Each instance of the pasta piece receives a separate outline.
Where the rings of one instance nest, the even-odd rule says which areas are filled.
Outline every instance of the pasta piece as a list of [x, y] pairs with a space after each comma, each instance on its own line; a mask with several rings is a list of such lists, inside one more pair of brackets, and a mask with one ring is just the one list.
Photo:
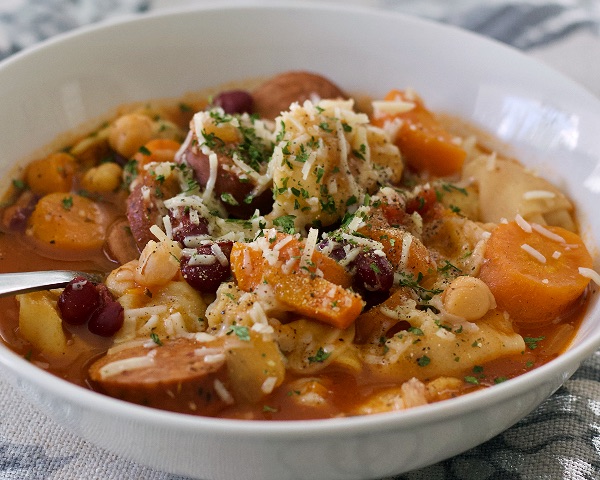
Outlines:
[[382, 345], [374, 346], [363, 346], [361, 351], [369, 372], [377, 378], [398, 381], [406, 381], [411, 378], [434, 378], [440, 376], [460, 376], [465, 372], [488, 361], [524, 351], [525, 345], [523, 338], [513, 330], [511, 322], [498, 310], [491, 310], [485, 317], [478, 321], [476, 328], [459, 327], [450, 331], [441, 327], [432, 317], [425, 321], [418, 327], [397, 334]]
[[551, 224], [562, 227], [571, 231], [575, 231], [575, 224], [572, 217], [573, 206], [563, 193], [556, 187], [546, 180], [528, 171], [520, 164], [512, 160], [501, 158], [496, 159], [492, 168], [490, 168], [485, 157], [481, 156], [466, 164], [463, 170], [463, 179], [473, 179], [479, 189], [479, 213], [481, 221], [498, 223], [503, 219], [513, 219], [518, 213], [527, 221], [535, 221], [544, 225]]

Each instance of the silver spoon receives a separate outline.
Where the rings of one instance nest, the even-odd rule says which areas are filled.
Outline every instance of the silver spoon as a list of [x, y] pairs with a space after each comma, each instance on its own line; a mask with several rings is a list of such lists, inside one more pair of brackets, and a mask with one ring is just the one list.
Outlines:
[[53, 271], [40, 271], [30, 272], [8, 273], [0, 274], [0, 297], [4, 296], [41, 290], [64, 287], [75, 278], [79, 276], [83, 277], [93, 282], [98, 283], [102, 281], [101, 275], [75, 271], [57, 270]]

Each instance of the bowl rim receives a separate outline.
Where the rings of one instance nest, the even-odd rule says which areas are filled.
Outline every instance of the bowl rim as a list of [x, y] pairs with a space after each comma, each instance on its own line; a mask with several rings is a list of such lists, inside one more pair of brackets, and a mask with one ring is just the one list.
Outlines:
[[[592, 355], [600, 346], [600, 326], [595, 332], [548, 363], [501, 384], [455, 398], [404, 410], [360, 416], [310, 420], [247, 420], [206, 417], [172, 412], [143, 406], [115, 399], [71, 383], [36, 366], [8, 348], [4, 343], [0, 342], [0, 365], [58, 397], [79, 404], [82, 408], [148, 424], [173, 426], [181, 430], [226, 435], [234, 434], [246, 438], [268, 435], [274, 439], [292, 435], [298, 438], [309, 438], [313, 436], [336, 437], [349, 430], [355, 433], [369, 434], [433, 423], [481, 410], [528, 391], [546, 382], [547, 377], [563, 376], [562, 384], [586, 358]], [[522, 52], [498, 41], [458, 27], [404, 13], [366, 6], [334, 4], [330, 2], [310, 3], [293, 1], [276, 4], [266, 1], [251, 4], [241, 1], [218, 1], [213, 0], [201, 4], [169, 7], [154, 11], [128, 14], [108, 19], [61, 33], [9, 56], [0, 62], [0, 72], [14, 64], [48, 49], [107, 28], [122, 28], [132, 22], [143, 22], [195, 13], [229, 10], [299, 10], [339, 11], [377, 16], [394, 16], [401, 22], [410, 22], [436, 29], [445, 30], [510, 51], [515, 55], [527, 56]], [[529, 61], [536, 63], [569, 83], [572, 87], [588, 91], [562, 73], [553, 69], [537, 59], [528, 57]], [[594, 98], [600, 112], [600, 101], [591, 93]]]

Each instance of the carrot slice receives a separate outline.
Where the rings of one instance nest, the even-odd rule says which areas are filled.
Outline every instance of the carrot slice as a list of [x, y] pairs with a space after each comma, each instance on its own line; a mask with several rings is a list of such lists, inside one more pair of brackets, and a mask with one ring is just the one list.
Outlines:
[[[348, 288], [352, 283], [352, 277], [345, 269], [334, 260], [318, 251], [314, 251], [308, 263], [301, 266], [304, 242], [292, 236], [277, 232], [276, 238], [269, 242], [270, 251], [277, 249], [277, 260], [285, 265], [285, 270], [293, 274], [303, 274], [314, 275], [318, 272], [325, 279], [335, 284]], [[243, 243], [235, 243], [232, 249], [230, 260], [231, 268], [240, 288], [245, 291], [250, 291], [263, 281], [268, 264], [262, 250]]]
[[361, 296], [345, 288], [351, 284], [351, 276], [345, 269], [332, 259], [317, 251], [313, 252], [309, 260], [304, 260], [302, 256], [305, 246], [303, 241], [289, 235], [278, 233], [276, 237], [268, 240], [267, 252], [255, 245], [235, 243], [230, 256], [230, 263], [233, 275], [237, 282], [239, 288], [245, 291], [253, 291], [259, 284], [264, 283], [271, 285], [277, 299], [291, 311], [339, 328], [347, 328], [360, 314], [364, 305]]
[[400, 120], [395, 142], [402, 154], [403, 158], [410, 167], [419, 172], [425, 171], [435, 176], [448, 176], [458, 173], [461, 169], [466, 156], [466, 151], [455, 142], [455, 137], [448, 132], [425, 106], [423, 102], [418, 96], [399, 90], [392, 90], [385, 97], [385, 101], [393, 101], [397, 100], [414, 103], [414, 108], [408, 111], [400, 113], [377, 115], [371, 122], [377, 126], [383, 127], [386, 123], [396, 120]]
[[262, 282], [265, 272], [265, 260], [261, 250], [253, 248], [246, 244], [238, 242], [233, 244], [230, 256], [230, 264], [233, 275], [237, 282], [239, 288], [244, 291], [252, 291]]
[[559, 227], [534, 228], [528, 233], [515, 222], [501, 224], [493, 230], [487, 243], [484, 261], [481, 268], [479, 276], [490, 288], [500, 309], [506, 310], [515, 321], [526, 323], [545, 323], [553, 321], [566, 311], [575, 300], [581, 296], [590, 280], [579, 273], [579, 267], [591, 268], [593, 261], [580, 237], [576, 234]]
[[158, 138], [148, 141], [133, 157], [137, 162], [138, 171], [141, 171], [143, 166], [152, 162], [168, 162], [173, 161], [175, 154], [180, 147], [180, 143], [176, 142], [175, 140]]
[[58, 254], [66, 254], [71, 257], [101, 248], [105, 239], [106, 222], [99, 205], [90, 199], [76, 194], [52, 193], [41, 198], [37, 204], [29, 220], [29, 232], [44, 250]]
[[273, 287], [276, 298], [292, 310], [297, 313], [341, 329], [347, 329], [361, 313], [364, 303], [359, 295], [319, 277], [312, 277], [304, 275], [287, 275], [277, 270], [272, 269], [267, 272], [266, 279]]
[[26, 176], [26, 181], [33, 192], [39, 195], [43, 195], [55, 192], [67, 192], [71, 189], [77, 165], [75, 158], [70, 154], [62, 152], [58, 152], [49, 155], [48, 157], [34, 161], [27, 167]]

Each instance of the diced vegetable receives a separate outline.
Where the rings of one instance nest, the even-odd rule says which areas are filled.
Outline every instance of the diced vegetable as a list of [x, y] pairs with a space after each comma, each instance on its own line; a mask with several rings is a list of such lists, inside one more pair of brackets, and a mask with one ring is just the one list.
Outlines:
[[138, 171], [141, 171], [142, 167], [147, 164], [153, 162], [172, 162], [176, 153], [180, 147], [180, 144], [174, 140], [160, 138], [151, 140], [143, 145], [134, 156], [134, 158], [137, 162]]
[[490, 288], [500, 309], [507, 311], [516, 322], [551, 322], [562, 313], [584, 292], [589, 280], [578, 272], [579, 267], [592, 268], [592, 259], [583, 242], [578, 235], [559, 227], [545, 227], [540, 234], [537, 228], [527, 232], [515, 222], [498, 225], [493, 231], [487, 243], [484, 262], [481, 268], [480, 277]]
[[226, 345], [225, 353], [229, 378], [235, 397], [251, 403], [256, 402], [268, 394], [282, 383], [285, 375], [285, 368], [283, 356], [274, 342], [262, 340], [261, 336], [256, 334], [250, 334], [248, 341], [231, 338]]
[[[313, 252], [311, 257], [303, 262], [302, 255], [304, 243], [291, 236], [278, 233], [269, 246], [280, 265], [271, 265], [261, 250], [247, 244], [237, 243], [233, 246], [230, 261], [233, 274], [241, 290], [251, 291], [264, 282], [272, 286], [277, 298], [291, 310], [340, 328], [346, 328], [360, 313], [364, 304], [360, 296], [344, 288], [351, 284], [351, 277], [344, 269], [332, 259], [317, 251]], [[317, 276], [317, 271], [322, 272], [323, 277]]]
[[427, 172], [436, 176], [448, 176], [458, 173], [461, 169], [467, 153], [456, 141], [455, 137], [448, 132], [425, 106], [423, 102], [418, 96], [409, 94], [405, 91], [393, 90], [385, 96], [385, 101], [401, 101], [415, 104], [412, 109], [399, 113], [376, 115], [373, 120], [374, 124], [382, 127], [388, 122], [399, 121], [398, 129], [395, 143], [400, 148], [403, 158], [410, 167], [419, 172]]
[[274, 270], [267, 272], [266, 279], [273, 287], [277, 299], [295, 312], [299, 313], [341, 329], [348, 328], [361, 313], [364, 303], [359, 295], [319, 277], [313, 277], [302, 275], [286, 275]]
[[89, 199], [76, 194], [52, 193], [43, 197], [36, 206], [29, 220], [29, 229], [34, 238], [40, 242], [51, 251], [68, 251], [72, 253], [87, 251], [101, 248], [105, 238], [105, 228], [103, 216], [99, 207], [96, 203]]
[[33, 192], [39, 195], [43, 195], [55, 192], [67, 192], [72, 188], [73, 178], [76, 168], [76, 162], [75, 158], [67, 153], [60, 152], [54, 153], [45, 158], [32, 162], [28, 167], [26, 173], [26, 181]]
[[67, 339], [63, 330], [62, 321], [55, 307], [56, 303], [49, 292], [34, 292], [17, 296], [20, 305], [19, 316], [19, 328], [21, 335], [35, 347], [44, 353], [56, 356], [65, 353], [67, 345]]
[[[278, 249], [278, 260], [285, 264], [291, 261], [285, 268], [290, 271], [297, 269], [299, 273], [314, 274], [318, 271], [322, 273], [323, 278], [337, 285], [348, 287], [352, 284], [352, 276], [334, 260], [318, 251], [314, 251], [309, 262], [305, 265], [300, 265], [302, 253], [304, 248], [304, 242], [286, 234], [278, 233], [277, 238], [270, 246], [272, 248], [283, 240], [288, 243]], [[230, 260], [232, 271], [241, 289], [247, 291], [253, 290], [263, 279], [268, 263], [264, 257], [262, 251], [242, 243], [234, 243]]]

